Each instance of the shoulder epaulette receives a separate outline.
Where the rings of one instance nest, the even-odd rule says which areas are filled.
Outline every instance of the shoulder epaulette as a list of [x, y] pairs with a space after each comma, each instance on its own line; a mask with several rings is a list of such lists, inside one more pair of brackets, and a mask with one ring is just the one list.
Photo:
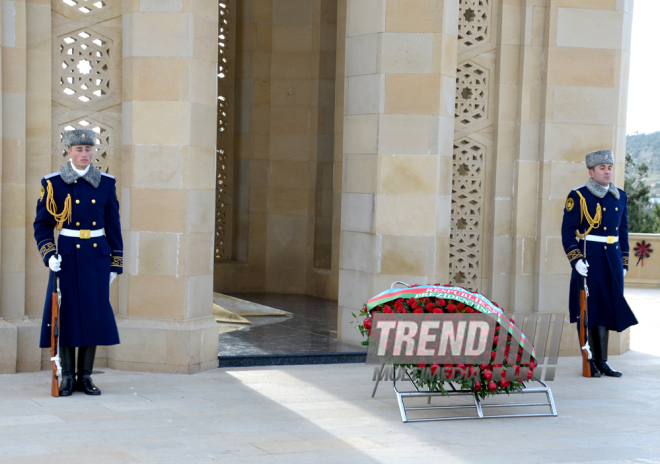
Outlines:
[[572, 189], [573, 191], [577, 191], [579, 189], [586, 186], [584, 185], [586, 184], [583, 184], [579, 186]]
[[101, 172], [101, 175], [107, 177], [114, 179], [116, 178], [112, 175], [105, 173]]
[[61, 174], [60, 173], [59, 171], [52, 173], [45, 176], [44, 175], [44, 179], [48, 179]]

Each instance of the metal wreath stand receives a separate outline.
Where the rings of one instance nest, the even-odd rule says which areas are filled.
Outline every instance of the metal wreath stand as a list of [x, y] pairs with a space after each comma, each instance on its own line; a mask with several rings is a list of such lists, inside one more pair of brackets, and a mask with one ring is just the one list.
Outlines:
[[[413, 386], [415, 390], [401, 391], [397, 388], [396, 379], [396, 366], [393, 365], [393, 388], [396, 395], [403, 423], [412, 422], [437, 421], [474, 419], [529, 417], [554, 417], [558, 415], [551, 389], [545, 382], [539, 379], [531, 380], [543, 386], [537, 387], [526, 387], [518, 391], [509, 393], [509, 395], [532, 394], [545, 394], [547, 401], [543, 402], [529, 402], [484, 404], [474, 391], [462, 389], [457, 389], [453, 382], [447, 382], [452, 390], [444, 392], [420, 390], [411, 377], [409, 372], [405, 371], [406, 378]], [[449, 410], [472, 409], [476, 410], [476, 415], [442, 417], [408, 418], [408, 411], [433, 410]], [[551, 412], [539, 413], [519, 413], [484, 415], [484, 408], [536, 407], [537, 407], [548, 406]], [[459, 396], [469, 396], [474, 401], [470, 404], [460, 405], [431, 405], [431, 398], [436, 397], [449, 398]], [[403, 398], [427, 398], [427, 406], [406, 406]], [[371, 396], [374, 398], [386, 364], [382, 364]], [[411, 287], [404, 282], [396, 281], [391, 286], [391, 290], [399, 283], [409, 288]]]

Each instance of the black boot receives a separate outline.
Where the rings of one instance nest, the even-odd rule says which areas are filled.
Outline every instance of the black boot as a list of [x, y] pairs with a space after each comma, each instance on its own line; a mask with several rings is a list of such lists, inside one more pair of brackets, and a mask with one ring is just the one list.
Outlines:
[[[597, 378], [601, 377], [601, 373], [597, 367], [595, 362], [594, 349], [594, 341], [592, 336], [591, 331], [587, 330], [587, 340], [591, 353], [591, 358], [589, 361], [590, 366], [591, 376]], [[578, 341], [579, 339], [579, 321], [578, 323]]]
[[597, 338], [594, 343], [598, 346], [597, 355], [593, 357], [595, 358], [597, 367], [604, 375], [612, 377], [621, 377], [622, 373], [614, 370], [607, 364], [608, 352], [609, 330], [605, 327], [596, 327], [591, 330], [595, 333], [593, 337]]
[[62, 373], [62, 377], [59, 388], [59, 396], [71, 396], [74, 390], [75, 370], [75, 348], [67, 346], [59, 346], [59, 353], [61, 361]]
[[82, 347], [78, 349], [78, 366], [77, 379], [75, 385], [75, 391], [81, 391], [88, 395], [101, 395], [101, 391], [95, 386], [91, 378], [95, 356], [96, 346], [90, 347]]

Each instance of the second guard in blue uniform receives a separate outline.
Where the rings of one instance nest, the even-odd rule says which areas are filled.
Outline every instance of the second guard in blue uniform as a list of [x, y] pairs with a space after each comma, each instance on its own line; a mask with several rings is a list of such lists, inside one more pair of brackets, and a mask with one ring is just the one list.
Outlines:
[[588, 338], [592, 353], [592, 377], [600, 377], [601, 373], [608, 376], [621, 377], [621, 373], [612, 369], [607, 363], [608, 353], [608, 334], [611, 329], [620, 332], [638, 323], [624, 296], [624, 276], [628, 269], [629, 259], [627, 195], [611, 183], [613, 161], [613, 151], [601, 150], [585, 155], [590, 177], [586, 184], [573, 189], [566, 198], [562, 226], [562, 240], [564, 249], [572, 268], [569, 302], [570, 322], [578, 322], [581, 281], [581, 276], [586, 276], [589, 292], [587, 300], [588, 316]]
[[[118, 330], [109, 298], [109, 288], [114, 278], [123, 271], [123, 250], [116, 183], [113, 176], [102, 173], [91, 164], [96, 134], [90, 130], [72, 130], [64, 133], [64, 141], [70, 160], [57, 172], [45, 176], [41, 182], [41, 191], [34, 223], [34, 235], [44, 264], [56, 272], [60, 282], [61, 293], [59, 346], [62, 363], [62, 380], [60, 386], [60, 396], [69, 396], [76, 390], [91, 395], [98, 395], [102, 393], [91, 381], [96, 345], [114, 345], [119, 343]], [[40, 348], [50, 348], [51, 294], [53, 275], [51, 271], [44, 310]], [[78, 347], [77, 379], [75, 379], [75, 351]], [[56, 243], [54, 235], [55, 228], [60, 232]]]

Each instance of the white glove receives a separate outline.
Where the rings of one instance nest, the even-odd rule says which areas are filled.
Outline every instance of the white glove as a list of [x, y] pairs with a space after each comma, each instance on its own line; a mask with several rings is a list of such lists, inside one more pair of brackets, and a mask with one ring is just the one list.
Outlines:
[[580, 260], [576, 263], [575, 268], [575, 270], [582, 276], [583, 276], [587, 277], [589, 264], [586, 261]]
[[50, 257], [48, 264], [50, 268], [53, 272], [58, 272], [62, 269], [60, 264], [62, 260], [61, 255], [57, 255], [57, 259], [54, 255]]
[[625, 269], [623, 270], [624, 276], [624, 278], [627, 272], [627, 269]]
[[110, 272], [110, 277], [109, 282], [110, 286], [115, 279], [116, 279], [117, 275], [117, 273], [115, 272]]

